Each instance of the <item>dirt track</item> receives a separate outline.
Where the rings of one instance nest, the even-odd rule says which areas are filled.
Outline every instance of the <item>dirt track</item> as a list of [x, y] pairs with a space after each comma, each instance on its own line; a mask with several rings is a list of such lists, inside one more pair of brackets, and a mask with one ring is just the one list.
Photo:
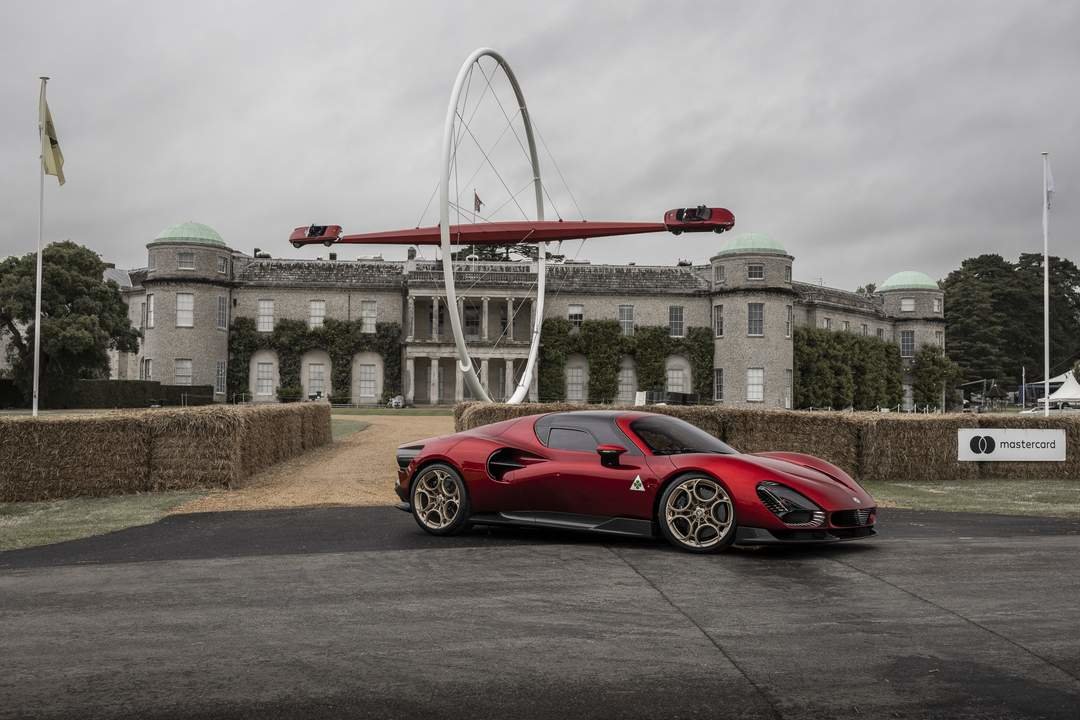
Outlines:
[[180, 506], [173, 512], [180, 513], [234, 510], [248, 510], [328, 505], [387, 505], [398, 501], [393, 492], [395, 448], [403, 442], [449, 433], [453, 431], [453, 418], [448, 416], [334, 416], [335, 420], [371, 422], [367, 429], [347, 435], [329, 446], [282, 463], [252, 477], [239, 490], [215, 490], [205, 497]]

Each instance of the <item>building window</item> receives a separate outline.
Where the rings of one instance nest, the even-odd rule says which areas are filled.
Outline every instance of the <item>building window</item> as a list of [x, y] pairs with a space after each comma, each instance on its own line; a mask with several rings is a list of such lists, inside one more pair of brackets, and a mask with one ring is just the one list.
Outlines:
[[618, 319], [623, 336], [634, 336], [634, 305], [624, 305], [618, 306]]
[[793, 369], [785, 369], [785, 383], [783, 405], [785, 409], [791, 409], [792, 405], [793, 387]]
[[620, 367], [618, 374], [618, 401], [623, 404], [632, 404], [635, 399], [635, 394], [637, 390], [634, 366], [629, 365], [624, 365]]
[[933, 312], [938, 313], [942, 312], [942, 300], [939, 298], [933, 298]]
[[156, 269], [156, 257], [155, 253], [151, 252], [148, 256], [148, 270], [152, 270]]
[[324, 300], [309, 300], [309, 328], [313, 329], [323, 327], [326, 311], [326, 304]]
[[192, 359], [175, 359], [174, 364], [174, 383], [177, 385], [183, 385], [188, 386], [192, 385]]
[[723, 337], [724, 333], [724, 328], [723, 305], [715, 305], [713, 308], [713, 317], [714, 333], [715, 337]]
[[155, 323], [155, 309], [154, 294], [147, 294], [146, 299], [146, 328], [153, 328]]
[[866, 336], [868, 335], [868, 327], [865, 323], [861, 325], [861, 335], [865, 337]]
[[786, 308], [785, 335], [785, 337], [792, 337], [793, 315], [793, 307], [789, 305]]
[[935, 331], [935, 338], [937, 346], [944, 349], [944, 331]]
[[224, 394], [226, 391], [226, 361], [217, 361], [216, 365], [215, 386], [215, 394]]
[[901, 357], [908, 358], [914, 357], [915, 351], [915, 347], [914, 330], [903, 330], [900, 334], [900, 345]]
[[764, 264], [747, 264], [747, 280], [764, 280], [765, 276]]
[[827, 317], [822, 319], [822, 328], [827, 330], [831, 330], [832, 326], [831, 318]]
[[272, 332], [274, 328], [274, 300], [270, 299], [260, 299], [257, 303], [257, 331], [262, 332]]
[[481, 332], [481, 308], [467, 303], [463, 305], [463, 316], [464, 332], [467, 338], [474, 339], [479, 339]]
[[764, 303], [748, 303], [748, 326], [747, 333], [751, 336], [764, 336]]
[[675, 367], [669, 367], [666, 372], [666, 389], [668, 393], [687, 393], [686, 382], [686, 375], [683, 368]]
[[842, 331], [847, 332], [849, 332], [850, 328], [850, 324], [849, 321], [845, 320], [843, 321], [842, 322]]
[[901, 312], [915, 312], [915, 299], [909, 297], [907, 298], [901, 298], [901, 304], [900, 308]]
[[217, 311], [217, 329], [227, 329], [228, 325], [228, 302], [226, 296], [218, 296]]
[[228, 272], [229, 261], [227, 257], [223, 256], [219, 256], [217, 259], [217, 272], [223, 274], [227, 274]]
[[140, 379], [145, 380], [153, 380], [152, 359], [148, 358], [144, 358], [140, 370]]
[[182, 251], [177, 253], [177, 268], [181, 270], [195, 270], [195, 259], [194, 252], [190, 251]]
[[669, 333], [670, 337], [684, 337], [684, 325], [683, 306], [669, 306]]
[[358, 393], [360, 398], [374, 398], [376, 389], [376, 366], [373, 364], [362, 364], [358, 366]]
[[258, 362], [256, 370], [256, 394], [260, 396], [268, 396], [272, 395], [274, 391], [273, 382], [273, 363], [267, 362]]
[[309, 395], [322, 395], [325, 390], [325, 365], [321, 363], [311, 363], [309, 366], [309, 382], [307, 391]]
[[884, 331], [881, 327], [876, 330], [876, 335], [878, 340], [882, 340], [883, 341], [885, 337]]
[[785, 281], [789, 283], [792, 282], [792, 267], [789, 265], [785, 265]]
[[584, 318], [584, 306], [580, 304], [570, 304], [568, 307], [568, 319], [573, 329], [580, 329]]
[[714, 401], [719, 402], [723, 401], [723, 368], [714, 368]]
[[194, 323], [194, 295], [191, 293], [176, 293], [176, 327], [193, 327]]
[[746, 391], [746, 400], [749, 402], [763, 402], [764, 398], [764, 368], [748, 368], [747, 372]]
[[568, 402], [585, 402], [584, 368], [580, 367], [568, 367], [566, 370], [566, 398]]
[[714, 268], [714, 284], [720, 285], [725, 283], [725, 265], [715, 265]]
[[361, 332], [366, 333], [376, 333], [377, 308], [377, 302], [374, 300], [366, 300], [361, 302]]

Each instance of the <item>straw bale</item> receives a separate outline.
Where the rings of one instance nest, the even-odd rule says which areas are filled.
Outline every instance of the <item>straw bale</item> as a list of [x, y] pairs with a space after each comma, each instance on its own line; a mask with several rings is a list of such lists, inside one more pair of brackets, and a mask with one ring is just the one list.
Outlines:
[[972, 417], [968, 427], [1015, 429], [1066, 429], [1066, 462], [990, 462], [964, 463], [978, 466], [978, 474], [981, 479], [1056, 479], [1080, 481], [1080, 416], [1062, 415], [1047, 417], [1035, 414], [988, 414]]
[[860, 473], [860, 434], [863, 424], [859, 417], [851, 413], [717, 408], [718, 413], [723, 420], [725, 441], [742, 452], [788, 451], [809, 454], [825, 460], [841, 468], [854, 477]]
[[235, 487], [242, 478], [240, 463], [240, 443], [243, 420], [242, 410], [234, 407], [205, 406], [195, 408], [163, 409], [146, 413], [145, 421], [150, 430], [151, 444], [148, 460], [148, 490], [163, 490], [212, 486]]

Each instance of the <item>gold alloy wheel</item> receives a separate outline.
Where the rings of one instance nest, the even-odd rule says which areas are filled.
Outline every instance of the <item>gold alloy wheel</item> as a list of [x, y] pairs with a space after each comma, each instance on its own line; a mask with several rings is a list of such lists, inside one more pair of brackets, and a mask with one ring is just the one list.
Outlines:
[[456, 478], [446, 471], [437, 467], [426, 471], [417, 479], [413, 499], [416, 515], [425, 527], [435, 530], [445, 529], [455, 521], [461, 509], [461, 489]]
[[716, 481], [702, 477], [695, 477], [684, 481], [669, 494], [664, 509], [664, 515], [667, 526], [676, 540], [690, 547], [703, 549], [712, 547], [723, 541], [733, 528], [733, 516], [731, 499], [723, 488]]

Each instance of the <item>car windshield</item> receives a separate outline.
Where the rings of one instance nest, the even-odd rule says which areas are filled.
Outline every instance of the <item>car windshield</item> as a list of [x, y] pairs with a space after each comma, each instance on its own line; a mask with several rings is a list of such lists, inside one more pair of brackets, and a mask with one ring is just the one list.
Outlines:
[[735, 454], [737, 451], [708, 433], [685, 421], [669, 416], [656, 415], [637, 419], [630, 423], [630, 427], [634, 432], [649, 448], [655, 455], [669, 455], [691, 453]]

